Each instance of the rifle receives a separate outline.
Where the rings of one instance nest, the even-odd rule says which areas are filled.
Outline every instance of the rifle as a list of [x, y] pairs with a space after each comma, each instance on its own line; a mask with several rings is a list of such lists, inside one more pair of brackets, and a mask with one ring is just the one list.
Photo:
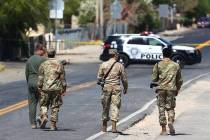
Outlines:
[[153, 88], [158, 86], [158, 83], [156, 82], [151, 82], [150, 84], [150, 88]]

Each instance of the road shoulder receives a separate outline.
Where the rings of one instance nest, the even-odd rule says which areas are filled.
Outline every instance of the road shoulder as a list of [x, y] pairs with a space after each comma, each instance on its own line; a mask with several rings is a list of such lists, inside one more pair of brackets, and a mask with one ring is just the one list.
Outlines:
[[157, 108], [149, 115], [142, 121], [136, 124], [132, 127], [124, 131], [127, 135], [120, 135], [114, 140], [151, 140], [155, 139], [162, 140], [168, 139], [170, 140], [177, 139], [177, 138], [181, 140], [188, 139], [200, 139], [201, 136], [203, 139], [207, 138], [207, 140], [210, 136], [210, 134], [206, 131], [208, 131], [208, 125], [210, 121], [210, 119], [206, 119], [210, 116], [209, 106], [210, 98], [210, 94], [208, 94], [210, 91], [210, 86], [209, 88], [210, 82], [209, 83], [210, 75], [209, 75], [204, 78], [192, 84], [181, 92], [177, 99], [176, 116], [175, 127], [177, 131], [177, 135], [173, 136], [174, 137], [168, 136], [164, 136], [166, 137], [159, 136], [160, 131], [160, 127], [158, 121], [158, 112]]
[[4, 65], [0, 63], [0, 72], [1, 72], [5, 70], [5, 66]]

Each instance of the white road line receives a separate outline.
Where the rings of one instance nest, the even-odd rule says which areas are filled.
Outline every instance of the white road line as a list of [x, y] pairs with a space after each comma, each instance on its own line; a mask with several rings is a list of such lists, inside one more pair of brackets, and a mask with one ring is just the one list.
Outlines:
[[[125, 118], [121, 120], [116, 124], [119, 125], [127, 121], [137, 115], [143, 112], [149, 108], [149, 106], [150, 106], [157, 100], [155, 99], [152, 100], [147, 103], [139, 110], [131, 114]], [[86, 139], [87, 140], [93, 140], [102, 135], [103, 133], [104, 135], [104, 132], [100, 132]], [[111, 126], [110, 125], [107, 129], [109, 132], [111, 130]]]
[[[117, 125], [119, 125], [127, 121], [132, 118], [148, 109], [156, 100], [157, 99], [153, 99], [151, 100], [145, 104], [142, 108], [131, 114], [118, 122]], [[206, 73], [205, 73], [198, 76], [185, 82], [184, 84], [183, 82], [183, 86], [186, 86], [192, 82], [196, 80], [201, 78], [202, 77], [206, 76], [206, 75], [210, 74], [210, 72]], [[105, 133], [101, 131], [101, 132], [95, 134], [86, 139], [87, 140], [93, 140], [102, 135], [105, 134]], [[109, 131], [111, 130], [111, 126], [110, 126], [106, 129]]]

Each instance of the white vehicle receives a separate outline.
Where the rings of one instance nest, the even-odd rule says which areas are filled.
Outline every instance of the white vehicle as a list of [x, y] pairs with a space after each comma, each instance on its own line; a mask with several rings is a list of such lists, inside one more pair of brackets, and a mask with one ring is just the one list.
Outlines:
[[112, 41], [114, 42], [110, 43], [115, 45], [110, 45], [110, 47], [106, 47], [100, 57], [102, 61], [103, 60], [108, 56], [107, 52], [108, 49], [113, 48], [117, 49], [120, 54], [121, 60], [122, 62], [123, 60], [124, 65], [127, 66], [133, 61], [159, 61], [164, 58], [163, 57], [162, 52], [163, 47], [166, 47], [171, 46], [173, 51], [172, 60], [180, 64], [181, 68], [182, 67], [186, 64], [190, 64], [199, 63], [201, 62], [201, 52], [193, 47], [185, 46], [172, 45], [170, 42], [158, 36], [151, 35], [147, 36], [133, 35], [131, 35], [127, 37], [120, 38], [116, 41]]

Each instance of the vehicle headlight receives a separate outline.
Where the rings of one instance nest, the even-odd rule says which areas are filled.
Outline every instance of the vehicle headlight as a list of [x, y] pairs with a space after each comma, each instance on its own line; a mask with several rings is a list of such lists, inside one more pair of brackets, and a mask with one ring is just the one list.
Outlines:
[[187, 53], [194, 53], [196, 51], [194, 50], [186, 50]]

